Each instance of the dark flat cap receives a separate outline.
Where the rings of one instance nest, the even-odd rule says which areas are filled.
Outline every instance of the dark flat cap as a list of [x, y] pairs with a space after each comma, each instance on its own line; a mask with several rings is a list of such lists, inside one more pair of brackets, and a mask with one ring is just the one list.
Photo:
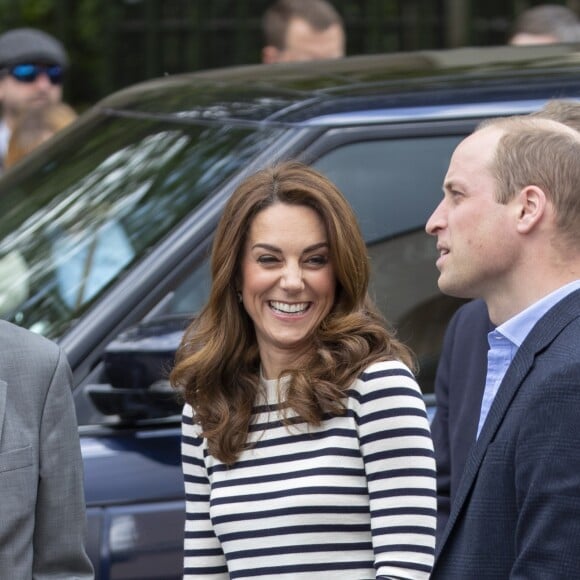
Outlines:
[[61, 42], [50, 35], [40, 30], [29, 28], [20, 28], [7, 31], [0, 35], [0, 67], [4, 67], [19, 64], [35, 63], [54, 64], [59, 65], [65, 68], [68, 66], [68, 56]]

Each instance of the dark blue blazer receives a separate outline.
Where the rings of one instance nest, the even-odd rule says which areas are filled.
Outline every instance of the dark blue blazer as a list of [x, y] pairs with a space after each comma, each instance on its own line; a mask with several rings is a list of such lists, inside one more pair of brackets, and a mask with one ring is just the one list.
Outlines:
[[437, 410], [431, 426], [437, 465], [437, 486], [438, 506], [437, 537], [440, 537], [449, 516], [450, 505], [456, 493], [470, 447], [475, 440], [487, 368], [488, 333], [493, 327], [489, 319], [486, 304], [480, 300], [475, 300], [460, 307], [451, 319], [446, 331], [441, 355], [435, 380], [435, 392], [437, 404]]
[[449, 519], [438, 546], [432, 578], [444, 580], [466, 579], [493, 580], [508, 578], [520, 580], [578, 578], [580, 565], [580, 289], [556, 304], [534, 327], [519, 349], [501, 384], [479, 438], [471, 449], [451, 509]]

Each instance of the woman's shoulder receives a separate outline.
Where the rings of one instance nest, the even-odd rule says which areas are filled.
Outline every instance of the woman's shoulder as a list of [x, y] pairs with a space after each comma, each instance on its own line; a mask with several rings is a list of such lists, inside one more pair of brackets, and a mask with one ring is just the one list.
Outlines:
[[382, 392], [384, 396], [399, 394], [403, 394], [407, 390], [409, 395], [414, 394], [421, 395], [420, 389], [413, 373], [407, 365], [399, 360], [386, 360], [372, 363], [361, 372], [353, 385], [352, 390], [363, 395], [371, 393], [377, 394]]
[[193, 409], [190, 404], [186, 403], [183, 408], [182, 413], [182, 429], [184, 436], [195, 437], [201, 437], [201, 429], [200, 425], [196, 422]]
[[360, 374], [358, 378], [359, 381], [366, 382], [383, 379], [390, 377], [395, 377], [408, 378], [414, 381], [415, 377], [413, 373], [407, 365], [398, 359], [386, 360], [374, 362], [365, 368]]
[[187, 422], [193, 423], [193, 409], [191, 405], [187, 403], [185, 403], [183, 407], [182, 413], [182, 417], [184, 421], [189, 421]]

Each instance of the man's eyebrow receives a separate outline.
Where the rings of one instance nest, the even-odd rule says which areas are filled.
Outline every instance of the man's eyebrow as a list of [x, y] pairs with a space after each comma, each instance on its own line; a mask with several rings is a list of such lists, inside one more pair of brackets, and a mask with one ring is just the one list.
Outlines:
[[446, 180], [448, 181], [444, 181], [442, 188], [443, 191], [450, 191], [457, 188], [458, 186], [456, 181], [450, 180]]

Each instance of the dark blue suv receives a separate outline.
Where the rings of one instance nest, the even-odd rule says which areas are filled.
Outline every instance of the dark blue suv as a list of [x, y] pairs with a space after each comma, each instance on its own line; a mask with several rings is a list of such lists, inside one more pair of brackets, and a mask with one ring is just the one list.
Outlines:
[[433, 380], [445, 325], [460, 302], [437, 292], [434, 242], [423, 233], [424, 222], [441, 197], [441, 185], [452, 150], [481, 118], [534, 111], [550, 98], [580, 98], [580, 55], [574, 47], [495, 48], [369, 56], [304, 64], [240, 67], [160, 79], [132, 87], [106, 99], [0, 179], [0, 316], [59, 341], [67, 353], [74, 373], [75, 395], [85, 468], [89, 529], [88, 549], [100, 579], [180, 579], [184, 504], [180, 459], [180, 403], [166, 381], [182, 331], [205, 300], [208, 289], [208, 253], [214, 228], [226, 199], [243, 176], [279, 159], [298, 158], [317, 167], [338, 184], [354, 206], [367, 242], [373, 270], [373, 294], [380, 307], [417, 354], [421, 367], [419, 380], [431, 409]]

